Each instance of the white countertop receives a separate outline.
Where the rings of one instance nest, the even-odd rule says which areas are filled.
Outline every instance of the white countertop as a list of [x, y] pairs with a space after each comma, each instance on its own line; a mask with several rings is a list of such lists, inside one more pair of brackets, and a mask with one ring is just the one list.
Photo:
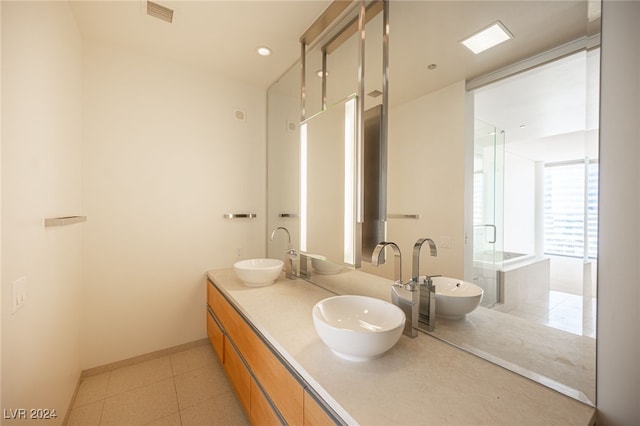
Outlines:
[[[320, 339], [314, 329], [311, 311], [315, 303], [334, 294], [301, 279], [287, 281], [283, 275], [271, 286], [256, 288], [244, 286], [237, 278], [232, 269], [209, 271], [209, 276], [252, 324], [281, 354], [307, 383], [349, 424], [378, 425], [528, 425], [532, 424], [589, 425], [596, 409], [591, 407], [423, 333], [414, 339], [403, 335], [395, 346], [380, 358], [362, 363], [346, 361], [333, 354]], [[353, 294], [363, 294], [389, 300], [390, 293], [388, 280], [357, 271], [340, 274], [335, 285], [347, 285]]]

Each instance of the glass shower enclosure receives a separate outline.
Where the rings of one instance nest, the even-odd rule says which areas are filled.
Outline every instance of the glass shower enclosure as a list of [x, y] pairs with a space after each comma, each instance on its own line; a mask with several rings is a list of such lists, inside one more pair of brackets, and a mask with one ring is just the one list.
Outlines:
[[490, 124], [476, 119], [474, 123], [474, 164], [473, 187], [473, 281], [483, 289], [484, 293], [481, 305], [487, 307], [492, 307], [501, 301], [501, 291], [497, 273], [503, 267], [503, 226], [505, 135], [504, 131]]

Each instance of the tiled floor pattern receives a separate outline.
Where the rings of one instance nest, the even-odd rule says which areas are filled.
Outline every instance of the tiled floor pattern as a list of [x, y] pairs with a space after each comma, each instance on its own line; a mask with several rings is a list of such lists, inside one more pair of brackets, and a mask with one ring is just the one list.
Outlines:
[[585, 300], [582, 296], [556, 291], [550, 291], [549, 294], [539, 299], [530, 301], [520, 306], [516, 309], [508, 312], [509, 314], [530, 320], [576, 334], [595, 338], [596, 332], [596, 299]]
[[220, 364], [209, 344], [205, 343], [185, 350], [85, 378], [81, 383], [66, 426], [127, 426], [131, 425], [170, 426], [247, 425], [250, 424]]

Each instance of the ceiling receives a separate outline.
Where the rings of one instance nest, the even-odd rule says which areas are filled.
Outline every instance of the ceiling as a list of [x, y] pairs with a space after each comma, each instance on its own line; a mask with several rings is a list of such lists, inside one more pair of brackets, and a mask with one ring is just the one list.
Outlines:
[[[285, 1], [260, 0], [248, 1], [243, 0], [229, 1], [176, 1], [156, 0], [156, 3], [174, 10], [173, 22], [169, 23], [146, 15], [146, 1], [135, 0], [115, 1], [70, 1], [71, 7], [83, 37], [147, 54], [159, 56], [208, 70], [218, 75], [265, 89], [300, 57], [299, 37], [330, 3], [330, 0], [307, 0]], [[273, 53], [267, 57], [259, 56], [256, 51], [257, 46], [269, 46]]]
[[[332, 1], [328, 0], [236, 0], [232, 1], [214, 0], [195, 1], [155, 0], [160, 4], [174, 10], [173, 24], [146, 15], [146, 1], [138, 0], [111, 1], [88, 0], [70, 2], [83, 37], [182, 62], [246, 83], [267, 88], [300, 57], [299, 38]], [[587, 2], [574, 0], [532, 1], [515, 0], [501, 1], [408, 1], [390, 0], [391, 47], [390, 60], [395, 79], [391, 96], [402, 102], [417, 93], [427, 93], [456, 81], [473, 78], [584, 35], [587, 30]], [[458, 43], [462, 39], [500, 19], [514, 35], [513, 39], [476, 57]], [[267, 45], [274, 51], [269, 57], [261, 57], [256, 52], [256, 47]], [[439, 65], [435, 71], [427, 71], [426, 66], [432, 63]], [[403, 81], [411, 83], [406, 87], [400, 86]]]
[[475, 108], [475, 116], [505, 132], [506, 150], [515, 155], [535, 161], [554, 162], [568, 161], [588, 157], [593, 159], [598, 157], [599, 98], [599, 48], [588, 51], [581, 51], [533, 69], [475, 90], [474, 94]]
[[[593, 8], [599, 1], [560, 0], [444, 1], [410, 1], [390, 0], [390, 105], [406, 102], [454, 83], [482, 76], [563, 44], [599, 32], [599, 11]], [[146, 15], [146, 1], [137, 0], [113, 1], [70, 1], [80, 30], [84, 37], [139, 52], [181, 62], [250, 85], [267, 88], [300, 58], [299, 38], [332, 1], [328, 0], [247, 0], [155, 1], [174, 10], [173, 24]], [[484, 113], [484, 118], [503, 129], [519, 141], [550, 136], [549, 129], [542, 130], [534, 124], [534, 119], [570, 114], [572, 122], [582, 119], [575, 116], [585, 111], [570, 111], [576, 96], [583, 96], [576, 81], [559, 76], [557, 71], [526, 73], [520, 77], [479, 92], [486, 99], [494, 92], [493, 113]], [[458, 42], [498, 20], [508, 28], [515, 38], [478, 55], [473, 55]], [[381, 15], [367, 24], [367, 47], [366, 76], [381, 74], [381, 54], [369, 49], [381, 49], [381, 43], [376, 41], [382, 35]], [[354, 37], [332, 55], [351, 57], [356, 45]], [[255, 48], [265, 45], [274, 51], [269, 57], [258, 56]], [[307, 58], [309, 71], [314, 72], [318, 58], [310, 53]], [[290, 92], [299, 94], [299, 82], [288, 78], [291, 82]], [[514, 94], [525, 100], [518, 109], [513, 107]], [[428, 64], [437, 64], [436, 70], [427, 70]], [[372, 85], [365, 92], [382, 88]], [[308, 98], [312, 98], [313, 87], [309, 87]], [[566, 71], [571, 66], [570, 62], [563, 65]], [[590, 91], [597, 96], [597, 86]], [[555, 126], [563, 127], [556, 119]]]

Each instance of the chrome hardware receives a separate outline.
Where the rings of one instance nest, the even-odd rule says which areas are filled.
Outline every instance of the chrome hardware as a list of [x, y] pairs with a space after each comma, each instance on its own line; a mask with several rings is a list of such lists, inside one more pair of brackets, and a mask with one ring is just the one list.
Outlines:
[[252, 213], [227, 213], [222, 216], [227, 219], [246, 218], [256, 218], [258, 214]]
[[426, 331], [433, 331], [435, 326], [436, 310], [436, 288], [433, 284], [431, 278], [435, 276], [427, 276], [423, 282], [419, 284], [419, 270], [420, 252], [423, 244], [426, 242], [430, 245], [430, 255], [436, 257], [437, 255], [437, 247], [433, 240], [429, 238], [421, 238], [416, 241], [413, 251], [412, 280], [419, 288], [419, 310], [418, 323], [417, 327]]
[[287, 235], [287, 248], [284, 255], [285, 274], [287, 279], [293, 280], [297, 279], [296, 264], [297, 255], [296, 251], [292, 248], [291, 241], [291, 237], [289, 232], [287, 228], [283, 227], [276, 227], [272, 232], [270, 240], [273, 241], [275, 235], [278, 230], [284, 231]]
[[406, 318], [403, 333], [411, 337], [417, 337], [417, 331], [420, 302], [420, 294], [417, 283], [412, 280], [405, 284], [402, 281], [402, 269], [401, 252], [398, 246], [392, 242], [381, 242], [375, 246], [372, 256], [372, 265], [379, 266], [380, 258], [386, 246], [391, 246], [394, 251], [395, 260], [394, 265], [394, 282], [391, 288], [391, 293], [392, 303], [400, 308], [405, 314]]

